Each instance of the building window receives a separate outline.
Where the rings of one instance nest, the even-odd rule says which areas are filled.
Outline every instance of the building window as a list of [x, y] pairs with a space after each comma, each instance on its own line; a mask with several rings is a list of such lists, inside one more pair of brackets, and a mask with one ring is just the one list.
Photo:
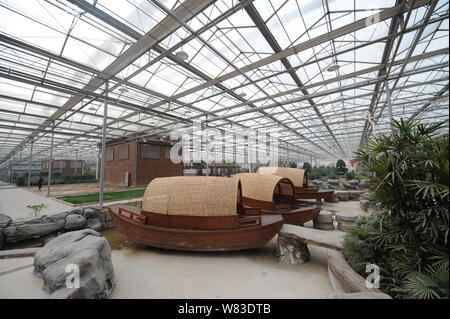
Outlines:
[[71, 161], [70, 164], [70, 168], [82, 168], [82, 162], [80, 161]]
[[140, 157], [144, 159], [160, 159], [160, 146], [158, 145], [145, 144], [141, 144], [141, 155]]
[[124, 145], [120, 145], [118, 148], [118, 159], [121, 160], [128, 160], [129, 156], [129, 149], [128, 144]]
[[106, 153], [105, 160], [108, 161], [113, 161], [114, 159], [114, 148], [112, 147], [106, 149]]

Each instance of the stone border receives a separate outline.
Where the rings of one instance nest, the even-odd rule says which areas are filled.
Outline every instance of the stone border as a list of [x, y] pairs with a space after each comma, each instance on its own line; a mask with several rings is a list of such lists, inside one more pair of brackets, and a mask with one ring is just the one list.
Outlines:
[[341, 252], [334, 250], [328, 249], [327, 253], [328, 255], [328, 273], [329, 279], [333, 292], [330, 297], [334, 299], [392, 299], [390, 296], [382, 292], [376, 288], [370, 288], [366, 287], [365, 279], [360, 275], [354, 271]]
[[16, 258], [23, 257], [34, 257], [37, 252], [40, 248], [26, 248], [22, 249], [18, 249], [4, 250], [0, 250], [0, 259]]

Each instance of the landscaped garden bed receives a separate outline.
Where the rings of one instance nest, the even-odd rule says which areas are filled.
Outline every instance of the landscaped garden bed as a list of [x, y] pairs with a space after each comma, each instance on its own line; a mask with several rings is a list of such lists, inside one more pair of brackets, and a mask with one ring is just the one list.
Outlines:
[[[145, 189], [134, 189], [130, 190], [111, 192], [104, 192], [104, 201], [115, 200], [125, 199], [132, 198], [138, 198], [143, 196]], [[79, 204], [94, 203], [99, 201], [99, 192], [89, 194], [68, 196], [57, 198], [60, 200], [73, 204]]]

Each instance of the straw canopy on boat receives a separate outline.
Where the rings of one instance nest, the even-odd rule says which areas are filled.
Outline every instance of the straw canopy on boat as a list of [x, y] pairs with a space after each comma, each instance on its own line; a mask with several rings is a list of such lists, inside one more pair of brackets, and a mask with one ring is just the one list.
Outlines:
[[242, 197], [262, 201], [269, 202], [273, 202], [274, 198], [274, 194], [278, 193], [289, 195], [294, 195], [293, 190], [292, 183], [289, 179], [285, 178], [275, 175], [266, 174], [246, 173], [235, 174], [235, 178], [240, 180], [242, 189]]
[[230, 178], [220, 177], [208, 177], [198, 176], [192, 177], [180, 176], [178, 177], [156, 178], [150, 182], [144, 194], [142, 206], [143, 211], [167, 215], [198, 216], [224, 216], [237, 215], [237, 207], [239, 180]]
[[295, 187], [302, 187], [306, 185], [307, 183], [307, 178], [304, 169], [289, 168], [283, 167], [262, 167], [258, 168], [257, 173], [261, 174], [274, 175], [290, 179], [293, 183]]

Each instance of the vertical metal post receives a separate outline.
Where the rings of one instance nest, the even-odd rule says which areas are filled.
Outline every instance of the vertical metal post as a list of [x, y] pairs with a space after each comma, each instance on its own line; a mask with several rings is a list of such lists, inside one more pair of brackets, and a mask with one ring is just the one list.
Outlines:
[[249, 173], [252, 173], [251, 162], [251, 150], [250, 139], [250, 135], [249, 133], [247, 137], [248, 143], [247, 142], [248, 146], [248, 151], [247, 149], [248, 157], [248, 167]]
[[101, 149], [98, 149], [96, 161], [96, 181], [99, 182], [100, 176], [99, 172], [100, 170], [99, 165], [100, 167], [100, 157]]
[[[206, 176], [209, 176], [209, 133], [208, 128], [205, 124], [206, 141], [206, 172]], [[208, 115], [206, 115], [206, 120], [208, 120]]]
[[388, 106], [390, 122], [391, 132], [393, 129], [393, 114], [391, 100], [391, 92], [389, 86], [388, 80], [385, 81], [386, 94], [386, 98]]
[[78, 165], [78, 147], [76, 150], [76, 154], [75, 167], [75, 171], [74, 175], [77, 175], [78, 171], [77, 167]]
[[51, 194], [50, 193], [50, 189], [52, 173], [53, 154], [54, 135], [54, 132], [55, 124], [53, 121], [52, 126], [51, 142], [50, 153], [50, 158], [48, 164], [48, 186], [47, 195]]
[[29, 161], [28, 178], [28, 187], [30, 187], [31, 183], [31, 169], [33, 153], [33, 140], [31, 140], [30, 143], [30, 156]]
[[102, 131], [101, 150], [101, 154], [100, 177], [100, 183], [99, 202], [100, 208], [103, 208], [104, 193], [105, 175], [105, 171], [106, 143], [106, 137], [107, 115], [107, 110], [108, 104], [107, 102], [109, 86], [109, 80], [107, 80], [105, 84], [105, 90], [104, 111], [103, 124]]

